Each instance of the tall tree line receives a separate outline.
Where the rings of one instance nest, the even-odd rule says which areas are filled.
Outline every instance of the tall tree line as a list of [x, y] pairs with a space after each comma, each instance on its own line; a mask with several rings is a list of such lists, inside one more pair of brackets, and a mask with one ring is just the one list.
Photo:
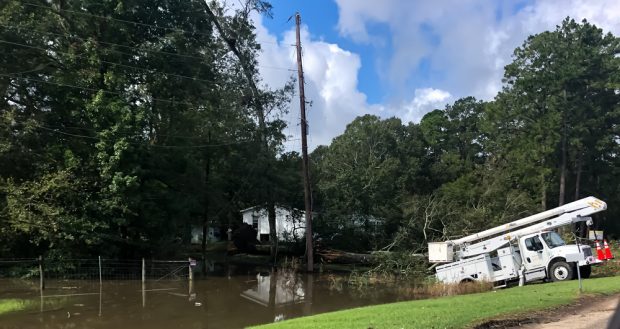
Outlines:
[[585, 21], [579, 23], [567, 17], [555, 30], [531, 36], [514, 51], [513, 60], [505, 69], [503, 90], [491, 101], [485, 102], [466, 97], [426, 114], [419, 123], [403, 123], [397, 118], [383, 119], [369, 115], [355, 119], [341, 136], [336, 137], [330, 145], [314, 150], [316, 207], [320, 215], [317, 224], [323, 232], [323, 243], [336, 247], [360, 250], [401, 248], [408, 250], [425, 247], [426, 241], [466, 235], [593, 194], [608, 202], [609, 210], [597, 216], [595, 226], [617, 236], [620, 232], [619, 209], [620, 181], [618, 172], [620, 165], [620, 39]]
[[[261, 85], [256, 55], [262, 50], [249, 17], [253, 10], [269, 16], [270, 4], [259, 0], [246, 0], [236, 9], [224, 7], [221, 2], [148, 0], [116, 1], [73, 0], [39, 1], [8, 0], [0, 4], [0, 226], [0, 257], [38, 255], [42, 253], [81, 256], [100, 254], [111, 257], [172, 256], [188, 244], [191, 226], [233, 227], [240, 222], [239, 209], [260, 204], [272, 209], [279, 202], [301, 208], [302, 194], [299, 154], [283, 150], [285, 122], [279, 119], [288, 108], [293, 91], [292, 82], [274, 91]], [[506, 66], [502, 91], [491, 102], [465, 97], [425, 115], [419, 123], [404, 123], [396, 118], [383, 119], [369, 115], [357, 118], [328, 146], [320, 146], [311, 154], [311, 162], [318, 245], [352, 250], [407, 250], [423, 248], [428, 241], [468, 234], [592, 194], [608, 202], [609, 210], [596, 218], [596, 226], [618, 234], [619, 191], [620, 40], [585, 21], [579, 23], [567, 18], [554, 30], [531, 36], [514, 53], [513, 62]]]
[[272, 203], [284, 187], [294, 188], [287, 177], [280, 177], [300, 159], [294, 155], [282, 156], [285, 124], [279, 117], [287, 110], [293, 83], [275, 91], [261, 86], [256, 57], [260, 50], [249, 15], [253, 10], [269, 16], [271, 5], [261, 0], [247, 0], [237, 9], [228, 8], [218, 1], [96, 1], [92, 0], [32, 1], [8, 0], [0, 5], [0, 183], [0, 256], [62, 252], [64, 256], [96, 255], [125, 257], [173, 255], [188, 243], [191, 226], [226, 226], [238, 224], [238, 210], [248, 206]]

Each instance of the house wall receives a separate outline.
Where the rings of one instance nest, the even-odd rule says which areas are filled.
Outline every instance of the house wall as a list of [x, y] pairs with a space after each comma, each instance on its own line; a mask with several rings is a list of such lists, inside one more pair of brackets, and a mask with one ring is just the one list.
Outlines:
[[[276, 207], [276, 230], [279, 240], [290, 240], [294, 239], [294, 235], [298, 239], [303, 237], [305, 233], [305, 220], [301, 211], [301, 218], [295, 218], [290, 210], [280, 207]], [[253, 208], [245, 211], [242, 215], [244, 224], [245, 223], [252, 225], [254, 217], [258, 217], [257, 240], [260, 240], [261, 234], [269, 234], [269, 228], [268, 213], [266, 209]]]
[[[201, 244], [202, 242], [202, 227], [198, 226], [192, 226], [191, 231], [191, 244]], [[208, 230], [207, 236], [207, 240], [208, 242], [212, 242], [219, 241], [220, 239], [219, 235], [215, 228], [213, 227], [209, 227]]]

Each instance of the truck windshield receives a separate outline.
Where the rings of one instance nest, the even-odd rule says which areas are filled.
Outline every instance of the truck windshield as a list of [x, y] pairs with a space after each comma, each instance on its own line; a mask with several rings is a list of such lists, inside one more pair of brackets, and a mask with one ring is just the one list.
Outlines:
[[549, 248], [554, 248], [559, 246], [563, 246], [566, 244], [563, 240], [560, 236], [560, 235], [555, 232], [545, 232], [547, 233], [542, 233], [541, 236]]

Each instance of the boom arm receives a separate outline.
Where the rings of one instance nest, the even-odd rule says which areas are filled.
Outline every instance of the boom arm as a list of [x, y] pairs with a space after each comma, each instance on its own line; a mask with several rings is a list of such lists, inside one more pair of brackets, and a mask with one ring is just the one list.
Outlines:
[[587, 197], [553, 209], [549, 210], [496, 227], [474, 234], [456, 240], [450, 241], [453, 245], [457, 246], [486, 238], [494, 235], [512, 230], [525, 225], [534, 223], [549, 218], [568, 213], [573, 213], [582, 209], [591, 209], [596, 211], [590, 212], [590, 214], [607, 209], [606, 208], [606, 203], [594, 197]]
[[538, 224], [528, 227], [487, 240], [474, 244], [462, 247], [460, 254], [461, 258], [469, 257], [496, 250], [507, 244], [512, 240], [524, 235], [537, 232], [544, 230], [549, 230], [569, 224], [584, 221], [589, 219], [589, 217], [573, 216], [573, 214], [565, 214], [560, 216]]

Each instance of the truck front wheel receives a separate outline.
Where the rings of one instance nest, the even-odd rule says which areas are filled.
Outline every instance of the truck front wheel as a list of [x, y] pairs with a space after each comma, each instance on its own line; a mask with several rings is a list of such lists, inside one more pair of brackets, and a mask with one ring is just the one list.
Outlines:
[[554, 262], [550, 268], [549, 276], [552, 281], [562, 281], [571, 280], [573, 277], [573, 268], [567, 263], [563, 261]]

